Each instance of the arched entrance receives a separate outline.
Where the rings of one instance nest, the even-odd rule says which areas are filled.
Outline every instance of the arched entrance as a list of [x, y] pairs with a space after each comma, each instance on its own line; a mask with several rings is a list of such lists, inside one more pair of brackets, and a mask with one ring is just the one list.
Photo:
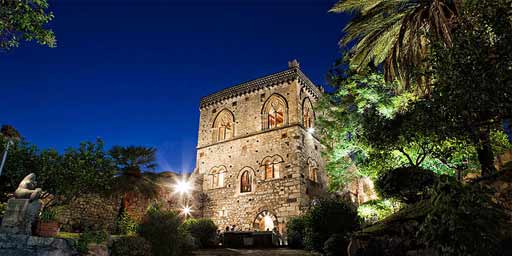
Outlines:
[[256, 217], [253, 224], [253, 228], [258, 231], [271, 231], [275, 229], [273, 228], [278, 228], [278, 222], [277, 217], [273, 214], [266, 210], [261, 212], [260, 212]]

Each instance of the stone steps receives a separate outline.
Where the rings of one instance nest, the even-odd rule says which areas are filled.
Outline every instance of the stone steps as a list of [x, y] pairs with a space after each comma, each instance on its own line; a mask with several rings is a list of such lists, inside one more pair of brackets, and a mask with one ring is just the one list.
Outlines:
[[198, 256], [234, 256], [238, 255], [259, 256], [313, 256], [317, 255], [306, 251], [285, 249], [267, 249], [269, 250], [262, 249], [258, 250], [258, 249], [253, 250], [243, 249], [213, 249], [211, 250], [202, 250], [193, 252], [193, 255]]

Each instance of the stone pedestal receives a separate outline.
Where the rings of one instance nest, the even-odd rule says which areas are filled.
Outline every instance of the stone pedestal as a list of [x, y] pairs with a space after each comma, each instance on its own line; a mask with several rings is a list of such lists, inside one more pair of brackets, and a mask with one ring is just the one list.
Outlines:
[[0, 233], [23, 235], [32, 235], [32, 228], [36, 221], [41, 207], [41, 202], [37, 200], [30, 202], [30, 199], [10, 199], [7, 204], [7, 206], [2, 222]]

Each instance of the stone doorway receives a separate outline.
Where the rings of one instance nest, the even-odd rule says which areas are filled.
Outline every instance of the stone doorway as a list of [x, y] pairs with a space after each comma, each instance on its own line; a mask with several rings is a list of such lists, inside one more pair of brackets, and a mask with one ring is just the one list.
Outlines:
[[260, 212], [256, 217], [253, 224], [253, 228], [258, 231], [273, 231], [275, 227], [277, 230], [278, 226], [278, 221], [276, 216], [268, 211], [264, 211]]

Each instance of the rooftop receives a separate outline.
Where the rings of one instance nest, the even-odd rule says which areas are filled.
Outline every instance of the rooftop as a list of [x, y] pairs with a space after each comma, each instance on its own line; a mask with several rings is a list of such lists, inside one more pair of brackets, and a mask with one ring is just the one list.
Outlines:
[[201, 98], [200, 105], [201, 109], [222, 101], [260, 90], [266, 87], [277, 85], [284, 82], [288, 82], [298, 80], [310, 93], [316, 97], [320, 97], [321, 91], [317, 86], [313, 84], [309, 78], [301, 71], [297, 61], [291, 61], [287, 70], [279, 72], [253, 80], [242, 83]]

